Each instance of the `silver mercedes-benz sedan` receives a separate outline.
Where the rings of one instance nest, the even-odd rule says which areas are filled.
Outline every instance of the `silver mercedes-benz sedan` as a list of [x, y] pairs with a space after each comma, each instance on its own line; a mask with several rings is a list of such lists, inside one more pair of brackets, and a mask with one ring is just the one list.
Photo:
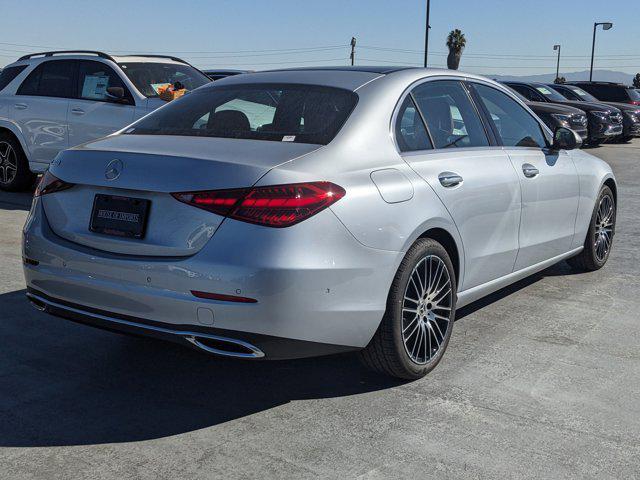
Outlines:
[[441, 360], [451, 336], [456, 309], [564, 259], [579, 269], [598, 270], [609, 257], [615, 228], [617, 187], [609, 165], [578, 149], [580, 139], [565, 127], [552, 132], [511, 92], [497, 83], [478, 76], [443, 70], [365, 67], [361, 68], [320, 68], [265, 72], [221, 80], [193, 91], [113, 135], [60, 153], [40, 182], [24, 231], [23, 260], [29, 299], [37, 308], [56, 316], [110, 330], [174, 340], [210, 353], [248, 359], [281, 359], [359, 350], [365, 363], [381, 372], [407, 379], [423, 377]]

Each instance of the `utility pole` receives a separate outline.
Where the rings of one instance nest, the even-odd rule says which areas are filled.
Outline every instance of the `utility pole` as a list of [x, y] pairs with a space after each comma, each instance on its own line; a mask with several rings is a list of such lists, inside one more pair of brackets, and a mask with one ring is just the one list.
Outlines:
[[430, 17], [430, 0], [427, 0], [426, 19], [425, 38], [424, 61], [424, 65], [425, 69], [427, 67], [428, 59], [428, 49], [429, 33], [430, 25], [429, 21]]
[[557, 44], [558, 45], [554, 45], [552, 49], [557, 50], [557, 64], [556, 75], [556, 79], [559, 78], [559, 71], [560, 57], [561, 45]]
[[593, 70], [594, 58], [595, 47], [596, 33], [597, 26], [602, 25], [604, 30], [608, 30], [612, 28], [613, 24], [610, 22], [595, 22], [593, 28], [593, 37], [592, 44], [591, 61], [589, 81], [592, 81]]
[[355, 63], [355, 56], [356, 38], [354, 37], [352, 37], [350, 45], [351, 45], [351, 52], [350, 57], [352, 67]]

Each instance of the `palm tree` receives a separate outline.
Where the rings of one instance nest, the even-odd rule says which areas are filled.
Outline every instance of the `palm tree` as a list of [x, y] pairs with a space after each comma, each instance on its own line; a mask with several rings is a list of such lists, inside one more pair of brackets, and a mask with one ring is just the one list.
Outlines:
[[449, 49], [449, 53], [447, 59], [447, 65], [449, 69], [457, 70], [461, 59], [462, 52], [466, 45], [466, 38], [460, 29], [453, 29], [448, 35], [446, 45]]

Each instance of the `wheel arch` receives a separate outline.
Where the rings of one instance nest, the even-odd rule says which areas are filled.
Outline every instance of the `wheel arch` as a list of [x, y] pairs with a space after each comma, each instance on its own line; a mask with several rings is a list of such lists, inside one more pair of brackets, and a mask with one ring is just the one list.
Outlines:
[[24, 154], [27, 158], [28, 161], [30, 161], [30, 153], [22, 134], [19, 128], [13, 123], [0, 120], [0, 133], [7, 133], [13, 136], [17, 140], [21, 147]]
[[617, 193], [617, 185], [613, 177], [609, 177], [604, 180], [603, 185], [604, 186], [608, 186], [611, 190], [613, 194], [614, 198], [614, 202], [617, 209], [618, 196]]
[[453, 264], [456, 278], [456, 286], [459, 287], [461, 283], [461, 277], [463, 272], [461, 260], [462, 260], [461, 249], [459, 248], [454, 236], [445, 229], [440, 227], [433, 227], [423, 232], [418, 238], [430, 238], [439, 242], [445, 249], [449, 255]]

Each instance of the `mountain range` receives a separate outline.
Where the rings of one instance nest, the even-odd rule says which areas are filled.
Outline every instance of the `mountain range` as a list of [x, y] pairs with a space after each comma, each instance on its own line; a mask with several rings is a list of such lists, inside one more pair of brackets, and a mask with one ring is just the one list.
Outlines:
[[[593, 80], [598, 81], [614, 82], [629, 85], [633, 83], [634, 75], [622, 72], [609, 70], [593, 70]], [[492, 74], [484, 76], [501, 81], [527, 81], [547, 83], [553, 82], [555, 78], [555, 74], [544, 74], [519, 76], [511, 75]], [[564, 76], [566, 80], [570, 81], [585, 80], [589, 80], [589, 70], [574, 72], [561, 72], [559, 76]], [[463, 70], [463, 66], [460, 68]]]

